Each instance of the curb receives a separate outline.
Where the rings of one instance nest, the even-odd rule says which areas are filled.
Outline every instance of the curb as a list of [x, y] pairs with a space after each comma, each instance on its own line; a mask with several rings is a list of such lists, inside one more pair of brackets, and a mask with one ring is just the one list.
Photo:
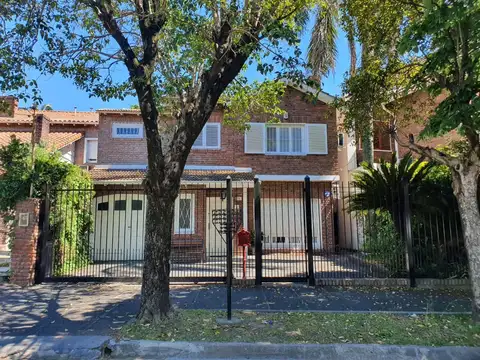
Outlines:
[[318, 345], [250, 343], [206, 343], [184, 342], [166, 342], [142, 340], [125, 340], [117, 341], [112, 338], [104, 336], [31, 336], [27, 337], [0, 337], [0, 359], [103, 359], [130, 359], [134, 358], [168, 360], [181, 359], [185, 360], [194, 359], [258, 359], [294, 359], [315, 360], [319, 359], [340, 360], [358, 360], [362, 359], [377, 360], [385, 359], [420, 360], [444, 360], [448, 359], [473, 360], [480, 358], [480, 347], [424, 347], [410, 346], [343, 344]]

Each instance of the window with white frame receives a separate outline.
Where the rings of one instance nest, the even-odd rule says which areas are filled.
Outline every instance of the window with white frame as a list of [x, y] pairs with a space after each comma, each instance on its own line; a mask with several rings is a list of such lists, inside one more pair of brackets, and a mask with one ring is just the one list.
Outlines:
[[97, 161], [98, 149], [98, 139], [94, 138], [86, 138], [85, 141], [85, 148], [84, 163], [96, 163]]
[[194, 226], [195, 222], [194, 217], [194, 204], [195, 198], [194, 194], [180, 194], [175, 203], [175, 219], [174, 224], [176, 234], [190, 234], [194, 233]]
[[266, 127], [266, 152], [272, 154], [301, 154], [305, 152], [304, 147], [304, 126], [294, 126], [270, 125]]
[[221, 139], [220, 135], [221, 131], [221, 123], [207, 123], [202, 130], [200, 134], [193, 145], [193, 149], [220, 149]]
[[130, 124], [122, 123], [114, 123], [112, 127], [112, 136], [115, 138], [122, 138], [139, 139], [143, 138], [143, 123], [134, 123]]

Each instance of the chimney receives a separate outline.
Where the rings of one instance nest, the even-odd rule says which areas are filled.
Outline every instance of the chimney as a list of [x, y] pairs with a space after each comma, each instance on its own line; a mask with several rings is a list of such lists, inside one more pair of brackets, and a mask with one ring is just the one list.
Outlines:
[[47, 140], [47, 137], [50, 131], [50, 122], [47, 117], [46, 117], [42, 114], [38, 114], [37, 116], [36, 114], [35, 125], [35, 129], [34, 140], [36, 144]]
[[15, 113], [18, 108], [18, 100], [16, 97], [12, 96], [0, 96], [0, 116], [5, 117], [11, 117], [13, 118]]

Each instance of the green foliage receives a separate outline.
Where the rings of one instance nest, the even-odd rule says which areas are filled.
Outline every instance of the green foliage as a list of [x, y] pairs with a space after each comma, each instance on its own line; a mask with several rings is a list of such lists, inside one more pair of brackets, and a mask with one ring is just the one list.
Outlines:
[[442, 135], [454, 129], [458, 129], [462, 133], [474, 133], [480, 129], [480, 100], [478, 93], [480, 86], [480, 33], [478, 26], [480, 19], [480, 4], [478, 0], [470, 0], [449, 2], [435, 0], [424, 12], [422, 17], [410, 22], [404, 33], [399, 45], [400, 51], [405, 54], [420, 52], [424, 54], [421, 68], [417, 75], [412, 79], [412, 86], [427, 88], [432, 94], [437, 95], [444, 91], [448, 91], [448, 95], [437, 107], [434, 114], [430, 117], [422, 134], [425, 138]]
[[[413, 251], [416, 277], [431, 278], [463, 278], [468, 277], [468, 267], [467, 256], [460, 226], [457, 211], [445, 211], [444, 213], [430, 214], [417, 213], [413, 216], [412, 223]], [[377, 211], [367, 215], [364, 225], [364, 241], [362, 250], [366, 252], [367, 259], [384, 266], [388, 277], [407, 277], [406, 262], [406, 247], [400, 232], [396, 229], [390, 213], [383, 211]]]
[[367, 163], [362, 163], [362, 169], [353, 175], [355, 187], [359, 190], [348, 199], [349, 211], [362, 211], [379, 210], [386, 211], [390, 213], [399, 231], [400, 225], [398, 222], [401, 205], [402, 182], [407, 181], [409, 190], [411, 207], [413, 212], [433, 212], [447, 206], [446, 200], [439, 196], [438, 188], [435, 183], [426, 181], [430, 171], [434, 167], [434, 163], [428, 163], [424, 162], [420, 159], [414, 161], [410, 153], [403, 157], [397, 165], [396, 155], [393, 153], [389, 163], [382, 159], [379, 168]]
[[366, 252], [367, 259], [384, 266], [387, 272], [387, 277], [400, 277], [406, 275], [406, 268], [405, 245], [395, 227], [390, 213], [386, 211], [377, 211], [366, 215], [365, 220], [363, 224], [364, 228], [364, 240], [362, 250]]
[[255, 82], [248, 84], [246, 78], [241, 77], [241, 81], [239, 80], [231, 84], [222, 96], [219, 103], [227, 108], [224, 119], [225, 124], [244, 132], [252, 113], [256, 116], [264, 116], [268, 122], [279, 122], [279, 116], [284, 115], [284, 110], [280, 109], [279, 105], [286, 86], [283, 82], [275, 81]]
[[16, 203], [30, 196], [30, 187], [32, 186], [32, 196], [36, 198], [45, 198], [47, 185], [53, 190], [50, 195], [50, 206], [58, 211], [52, 211], [50, 218], [50, 228], [54, 237], [55, 251], [54, 271], [58, 276], [67, 270], [71, 270], [89, 263], [88, 234], [91, 229], [93, 222], [90, 206], [93, 191], [80, 191], [68, 192], [61, 189], [89, 189], [93, 186], [89, 174], [77, 166], [63, 161], [59, 152], [51, 152], [41, 146], [36, 147], [34, 168], [31, 164], [31, 149], [29, 144], [22, 143], [17, 139], [12, 139], [10, 144], [0, 149], [0, 162], [4, 170], [0, 183], [0, 211], [7, 216], [5, 220], [9, 220], [15, 208]]
[[451, 184], [451, 172], [447, 167], [412, 159], [411, 155], [407, 155], [397, 165], [395, 154], [390, 162], [382, 161], [378, 169], [368, 164], [362, 164], [363, 169], [353, 176], [359, 192], [351, 195], [348, 200], [349, 210], [361, 214], [363, 219], [364, 239], [363, 249], [367, 254], [367, 258], [384, 266], [391, 277], [406, 276], [405, 244], [402, 238], [403, 231], [402, 224], [401, 192], [402, 179], [408, 180], [412, 218], [413, 249], [416, 275], [420, 277], [465, 277], [468, 271], [465, 250], [456, 203]]

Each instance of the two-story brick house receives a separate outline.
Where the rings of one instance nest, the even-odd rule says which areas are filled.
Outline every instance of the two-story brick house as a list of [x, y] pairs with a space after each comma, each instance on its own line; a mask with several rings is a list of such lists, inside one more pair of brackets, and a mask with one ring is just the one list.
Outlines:
[[[31, 110], [18, 108], [18, 100], [10, 96], [0, 98], [4, 111], [0, 113], [0, 146], [7, 146], [14, 137], [22, 142], [31, 144], [32, 140], [32, 130], [35, 129], [35, 135], [33, 141], [38, 144], [43, 144], [53, 151], [60, 151], [64, 160], [82, 166], [88, 165], [96, 162], [97, 152], [98, 114], [93, 111], [88, 112], [41, 110]], [[7, 251], [7, 230], [3, 223], [3, 219], [0, 216], [0, 251]]]
[[[312, 180], [314, 245], [317, 250], [334, 248], [332, 182], [338, 181], [336, 111], [329, 104], [334, 98], [321, 92], [316, 101], [312, 101], [307, 94], [307, 89], [288, 86], [281, 105], [287, 114], [277, 123], [266, 123], [262, 116], [254, 116], [246, 132], [242, 133], [223, 124], [223, 109], [218, 109], [214, 112], [195, 143], [189, 156], [182, 179], [182, 191], [175, 207], [173, 248], [185, 252], [208, 254], [223, 253], [225, 242], [214, 240], [216, 230], [212, 224], [215, 213], [226, 206], [222, 192], [228, 175], [233, 179], [234, 205], [241, 215], [243, 228], [252, 230], [254, 219], [253, 181], [256, 176], [261, 181], [262, 189], [264, 250], [269, 251], [286, 251], [300, 249], [304, 239], [303, 194], [303, 181], [307, 174]], [[140, 260], [144, 255], [140, 252], [131, 252], [132, 248], [143, 249], [143, 228], [147, 200], [134, 189], [139, 189], [145, 175], [147, 166], [147, 151], [143, 124], [138, 110], [103, 109], [97, 111], [99, 116], [98, 135], [98, 161], [90, 172], [96, 186], [96, 238], [93, 245], [98, 260], [105, 260], [118, 249], [123, 253], [127, 250], [122, 243], [128, 243], [131, 260]]]

